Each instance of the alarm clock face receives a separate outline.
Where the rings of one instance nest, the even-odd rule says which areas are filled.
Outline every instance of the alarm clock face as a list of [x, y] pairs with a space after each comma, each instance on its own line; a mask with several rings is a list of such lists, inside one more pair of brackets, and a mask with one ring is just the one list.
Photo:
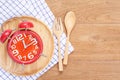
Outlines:
[[43, 44], [41, 39], [39, 35], [35, 32], [27, 29], [28, 30], [19, 30], [14, 33], [13, 34], [8, 41], [7, 47], [8, 53], [13, 60], [21, 64], [29, 64], [35, 61], [39, 58], [42, 53], [43, 49]]

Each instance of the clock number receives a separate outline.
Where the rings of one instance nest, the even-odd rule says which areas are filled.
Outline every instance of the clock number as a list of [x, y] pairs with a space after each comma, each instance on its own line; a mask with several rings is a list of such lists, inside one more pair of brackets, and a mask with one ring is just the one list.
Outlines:
[[36, 38], [33, 38], [32, 35], [29, 35], [29, 37], [30, 41], [34, 41], [32, 42], [34, 46], [35, 44], [36, 46], [37, 42]]
[[37, 43], [37, 41], [34, 37], [33, 39], [33, 45], [36, 45]]
[[26, 62], [26, 56], [23, 56], [23, 57]]
[[15, 55], [13, 56], [17, 56], [19, 54], [18, 50], [14, 50], [11, 52]]
[[34, 55], [30, 52], [28, 55], [29, 60], [30, 59], [33, 59], [34, 57]]
[[18, 59], [21, 60], [22, 58], [22, 56], [20, 55], [18, 55]]
[[33, 50], [33, 54], [36, 55], [37, 53], [37, 51], [35, 50]]
[[26, 34], [24, 33], [22, 34], [20, 34], [15, 37], [17, 38], [12, 41], [14, 42], [12, 43], [17, 44], [17, 41], [20, 41], [24, 39], [25, 36], [26, 38]]
[[16, 36], [16, 40], [19, 41], [24, 39], [22, 34], [20, 34]]
[[15, 45], [17, 43], [16, 39], [14, 39], [13, 42]]
[[38, 47], [39, 46], [35, 45], [35, 49], [38, 49]]
[[27, 47], [31, 46], [32, 45], [36, 45], [38, 43], [36, 39], [35, 38], [31, 39], [31, 41], [28, 45], [27, 43]]
[[32, 41], [33, 38], [32, 35], [28, 35], [29, 39]]
[[16, 49], [16, 45], [13, 44], [11, 47], [12, 51], [14, 49]]

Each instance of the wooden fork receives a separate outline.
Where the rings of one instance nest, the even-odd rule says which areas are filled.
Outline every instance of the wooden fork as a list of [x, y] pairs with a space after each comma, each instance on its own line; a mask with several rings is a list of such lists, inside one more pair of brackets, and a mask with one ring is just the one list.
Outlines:
[[63, 32], [63, 27], [62, 23], [61, 18], [56, 19], [58, 18], [56, 18], [54, 22], [53, 28], [53, 32], [57, 38], [58, 40], [58, 54], [59, 58], [58, 56], [59, 60], [59, 71], [63, 71], [62, 57], [61, 55], [60, 48], [60, 38]]

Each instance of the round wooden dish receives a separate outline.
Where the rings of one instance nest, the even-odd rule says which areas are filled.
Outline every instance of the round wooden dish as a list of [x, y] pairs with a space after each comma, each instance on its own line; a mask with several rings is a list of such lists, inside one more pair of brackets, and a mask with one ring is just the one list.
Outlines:
[[[7, 47], [7, 39], [6, 42], [2, 44], [1, 42], [0, 45], [0, 66], [5, 70], [8, 72], [9, 72], [16, 75], [21, 76], [31, 75], [36, 73], [42, 70], [49, 62], [51, 60], [54, 49], [54, 44], [53, 37], [50, 30], [47, 27], [47, 26], [40, 21], [32, 17], [24, 16], [20, 17], [16, 17], [8, 20], [2, 25], [4, 29], [4, 30], [9, 29], [17, 29], [14, 31], [18, 30], [18, 23], [19, 23], [24, 20], [25, 21], [29, 21], [33, 23], [34, 24], [34, 28], [32, 28], [30, 29], [38, 33], [42, 39], [43, 43], [43, 54], [47, 57], [42, 56], [36, 61], [33, 63], [25, 65], [19, 64], [12, 60], [10, 56], [8, 55], [6, 45]], [[1, 33], [1, 28], [0, 31]]]

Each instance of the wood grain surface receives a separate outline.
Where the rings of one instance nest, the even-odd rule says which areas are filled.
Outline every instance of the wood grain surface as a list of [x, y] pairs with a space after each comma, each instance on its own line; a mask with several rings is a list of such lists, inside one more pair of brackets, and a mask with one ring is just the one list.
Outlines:
[[62, 17], [62, 19], [64, 19], [66, 12], [70, 11], [71, 10], [75, 12], [77, 17], [77, 21], [74, 29], [72, 32], [70, 40], [72, 43], [75, 49], [73, 53], [69, 56], [69, 61], [68, 66], [64, 66], [64, 72], [60, 73], [58, 70], [58, 65], [56, 65], [38, 79], [39, 80], [120, 80], [120, 0], [46, 0], [50, 8], [56, 17]]

